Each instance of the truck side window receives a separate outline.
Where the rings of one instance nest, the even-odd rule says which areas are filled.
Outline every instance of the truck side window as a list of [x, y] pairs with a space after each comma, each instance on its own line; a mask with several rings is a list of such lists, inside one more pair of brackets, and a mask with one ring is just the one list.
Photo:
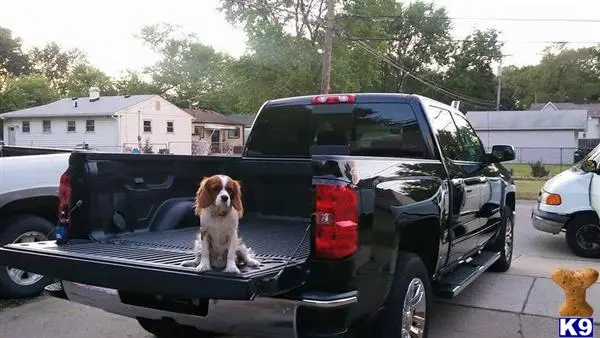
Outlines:
[[482, 162], [485, 155], [485, 152], [478, 136], [464, 117], [458, 114], [452, 114], [456, 125], [458, 129], [458, 134], [463, 145], [464, 152], [460, 156], [459, 160], [465, 161], [476, 162]]
[[452, 118], [451, 113], [447, 110], [430, 106], [427, 111], [430, 120], [437, 139], [444, 157], [453, 160], [461, 160], [463, 149], [458, 137], [458, 130]]

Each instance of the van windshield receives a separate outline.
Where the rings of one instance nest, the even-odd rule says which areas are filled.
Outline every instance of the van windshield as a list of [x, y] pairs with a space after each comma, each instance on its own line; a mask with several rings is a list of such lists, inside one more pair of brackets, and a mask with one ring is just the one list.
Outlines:
[[427, 158], [428, 152], [413, 109], [408, 103], [365, 103], [359, 104], [312, 105], [293, 105], [266, 107], [260, 113], [256, 120], [249, 138], [246, 156], [255, 157], [309, 158], [317, 148], [321, 147], [331, 154], [335, 153], [362, 156]]

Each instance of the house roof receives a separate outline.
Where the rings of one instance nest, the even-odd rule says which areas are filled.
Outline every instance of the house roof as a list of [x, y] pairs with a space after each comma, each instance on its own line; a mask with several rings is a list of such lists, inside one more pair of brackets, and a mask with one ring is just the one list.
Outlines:
[[587, 110], [568, 110], [552, 111], [530, 110], [528, 111], [473, 111], [467, 112], [466, 116], [469, 121], [475, 130], [479, 131], [508, 130], [570, 130], [585, 131], [587, 123]]
[[246, 127], [250, 127], [252, 124], [256, 116], [256, 114], [233, 114], [228, 116], [230, 117], [230, 118], [239, 122], [240, 123], [244, 124]]
[[530, 108], [532, 110], [537, 110], [550, 109], [554, 108], [560, 110], [587, 110], [590, 117], [596, 117], [596, 118], [600, 117], [600, 103], [585, 103], [581, 104], [569, 102], [549, 102], [547, 103], [540, 103], [532, 104]]
[[184, 109], [187, 113], [193, 116], [194, 118], [193, 122], [202, 123], [222, 124], [227, 125], [241, 125], [244, 124], [231, 118], [227, 116], [211, 110], [197, 109]]
[[[96, 101], [90, 102], [88, 97], [80, 97], [74, 100], [71, 98], [66, 98], [44, 105], [38, 106], [16, 111], [8, 112], [0, 115], [2, 118], [45, 117], [72, 116], [95, 116], [110, 115], [129, 107], [149, 99], [158, 95], [133, 95], [129, 96], [102, 96]], [[77, 107], [74, 107], [75, 102], [77, 102]]]

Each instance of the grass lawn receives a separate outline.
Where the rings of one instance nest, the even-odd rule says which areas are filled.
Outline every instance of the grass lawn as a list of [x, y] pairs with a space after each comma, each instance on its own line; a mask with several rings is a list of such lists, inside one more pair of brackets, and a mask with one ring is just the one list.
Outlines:
[[[513, 175], [515, 178], [524, 177], [531, 177], [531, 169], [528, 163], [520, 164], [513, 164], [505, 163], [504, 165], [508, 168], [513, 170]], [[543, 166], [549, 171], [549, 176], [553, 176], [569, 168], [571, 165], [547, 164]]]
[[517, 193], [516, 191], [516, 196], [517, 200], [536, 200], [539, 192], [541, 188], [546, 181], [547, 180], [515, 180], [516, 187]]

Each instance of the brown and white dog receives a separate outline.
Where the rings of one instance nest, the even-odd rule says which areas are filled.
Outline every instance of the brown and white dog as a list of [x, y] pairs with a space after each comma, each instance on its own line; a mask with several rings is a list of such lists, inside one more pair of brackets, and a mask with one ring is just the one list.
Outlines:
[[226, 175], [213, 175], [202, 180], [196, 194], [194, 213], [200, 217], [201, 229], [196, 239], [194, 248], [195, 260], [181, 262], [183, 266], [195, 266], [198, 272], [209, 270], [213, 267], [219, 269], [224, 268], [224, 272], [240, 273], [237, 263], [243, 263], [247, 266], [254, 267], [261, 264], [254, 258], [252, 250], [247, 248], [241, 237], [238, 236], [238, 224], [244, 213], [241, 197], [241, 188], [239, 182]]

